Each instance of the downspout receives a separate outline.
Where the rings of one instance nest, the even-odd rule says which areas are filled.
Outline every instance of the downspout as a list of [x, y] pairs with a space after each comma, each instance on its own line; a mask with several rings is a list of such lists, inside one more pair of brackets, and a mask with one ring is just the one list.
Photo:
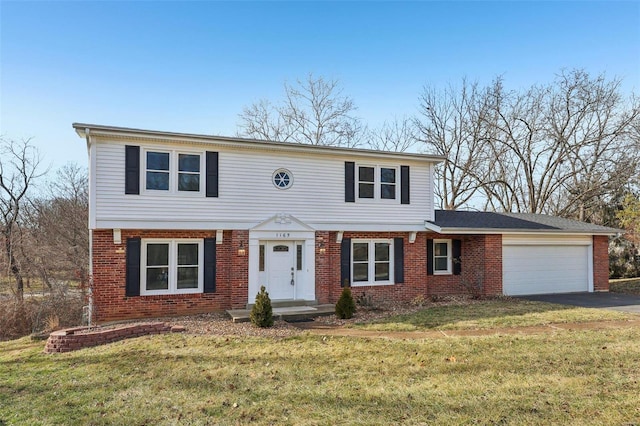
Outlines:
[[[91, 328], [92, 324], [94, 307], [93, 294], [93, 231], [89, 222], [87, 223], [89, 234], [89, 270], [88, 283], [89, 283], [88, 294], [87, 325]], [[91, 163], [91, 150], [90, 129], [86, 127], [85, 132], [89, 161], [89, 166]], [[89, 180], [91, 179], [92, 170], [89, 170]], [[89, 191], [91, 191], [91, 185], [89, 181]], [[90, 223], [90, 215], [87, 216]], [[91, 200], [91, 196], [89, 193], [89, 200]]]

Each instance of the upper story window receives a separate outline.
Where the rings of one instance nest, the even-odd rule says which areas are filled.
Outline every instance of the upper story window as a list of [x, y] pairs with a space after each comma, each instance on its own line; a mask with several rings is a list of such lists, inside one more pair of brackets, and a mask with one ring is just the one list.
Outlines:
[[273, 174], [273, 184], [279, 189], [286, 189], [290, 188], [293, 184], [293, 176], [291, 172], [286, 169], [282, 168], [276, 170]]
[[200, 155], [192, 154], [178, 154], [178, 191], [189, 191], [196, 192], [200, 191]]
[[166, 152], [152, 152], [150, 151], [146, 153], [146, 189], [155, 190], [169, 190], [170, 178], [170, 154]]
[[172, 193], [199, 193], [203, 191], [201, 172], [202, 168], [202, 155], [198, 153], [184, 153], [173, 151], [167, 152], [150, 150], [145, 152], [145, 183], [144, 188], [149, 191], [166, 191]]
[[393, 167], [371, 166], [358, 166], [358, 199], [370, 199], [393, 200], [397, 199], [396, 191], [397, 179], [397, 169]]

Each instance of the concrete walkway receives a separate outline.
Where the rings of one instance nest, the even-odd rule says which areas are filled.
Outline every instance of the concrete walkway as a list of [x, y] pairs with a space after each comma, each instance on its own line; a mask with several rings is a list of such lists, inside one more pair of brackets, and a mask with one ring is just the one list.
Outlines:
[[609, 309], [624, 312], [640, 314], [640, 296], [619, 293], [603, 292], [598, 292], [594, 293], [579, 293], [557, 294], [551, 294], [524, 296], [520, 296], [519, 298], [527, 300], [544, 302], [583, 307]]
[[617, 329], [624, 328], [640, 327], [640, 317], [639, 319], [616, 321], [601, 321], [577, 323], [553, 324], [542, 326], [516, 327], [468, 330], [442, 330], [420, 331], [376, 331], [314, 323], [310, 322], [296, 324], [297, 327], [313, 334], [328, 336], [339, 336], [369, 338], [381, 338], [395, 340], [406, 340], [463, 337], [477, 337], [497, 335], [531, 335], [572, 331]]

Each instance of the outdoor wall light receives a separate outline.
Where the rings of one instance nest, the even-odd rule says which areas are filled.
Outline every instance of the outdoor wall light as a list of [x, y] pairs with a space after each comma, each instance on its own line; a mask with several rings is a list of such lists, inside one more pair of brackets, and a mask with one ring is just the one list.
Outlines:
[[239, 256], [244, 256], [246, 254], [246, 250], [242, 241], [241, 241], [237, 252]]
[[320, 254], [324, 254], [326, 251], [325, 245], [323, 241], [322, 240], [319, 244], [319, 252]]

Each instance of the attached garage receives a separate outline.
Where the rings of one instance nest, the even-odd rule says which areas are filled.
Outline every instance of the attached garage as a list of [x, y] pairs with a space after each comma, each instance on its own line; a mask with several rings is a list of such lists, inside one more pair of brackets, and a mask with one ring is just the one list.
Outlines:
[[503, 271], [503, 292], [507, 295], [520, 295], [593, 291], [593, 245], [591, 236], [559, 236], [503, 235], [503, 251], [502, 255]]
[[[479, 276], [483, 277], [483, 294], [528, 295], [535, 294], [609, 291], [609, 272], [608, 239], [622, 230], [553, 216], [538, 214], [435, 210], [435, 220], [425, 222], [425, 228], [433, 233], [432, 239], [463, 239], [461, 261], [462, 274], [458, 281], [463, 286]], [[455, 283], [456, 279], [449, 279], [446, 284]]]

